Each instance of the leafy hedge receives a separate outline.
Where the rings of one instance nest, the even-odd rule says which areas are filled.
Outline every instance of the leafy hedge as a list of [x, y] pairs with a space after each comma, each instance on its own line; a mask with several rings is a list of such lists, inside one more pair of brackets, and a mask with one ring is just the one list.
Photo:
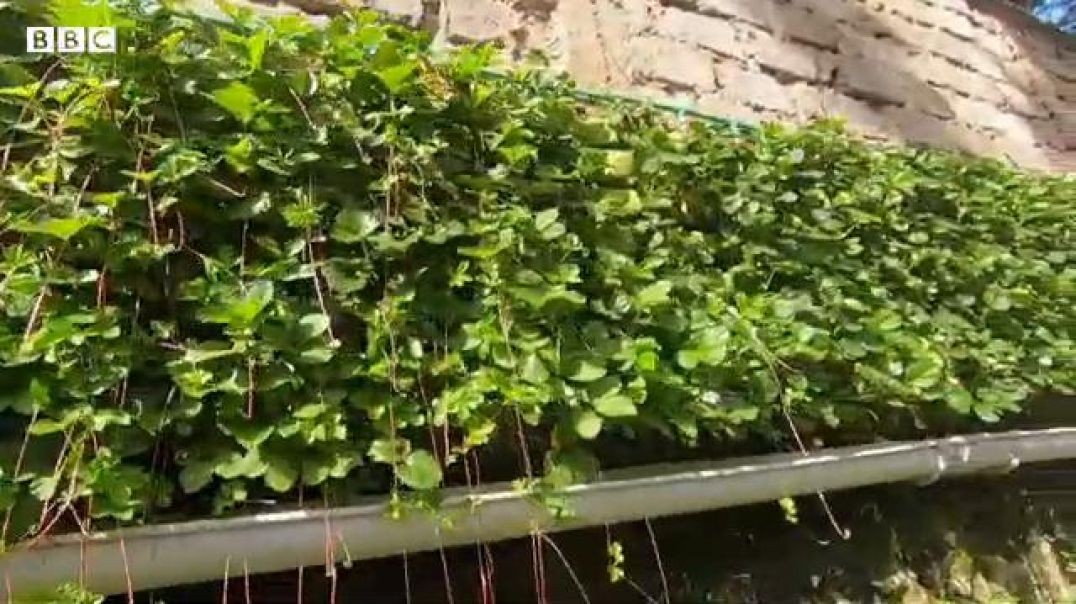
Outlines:
[[168, 506], [183, 493], [212, 495], [221, 510], [260, 488], [283, 492], [345, 480], [373, 480], [373, 488], [431, 490], [443, 482], [443, 466], [460, 467], [462, 453], [528, 425], [552, 444], [552, 463], [526, 471], [571, 474], [573, 454], [601, 433], [633, 434], [654, 430], [691, 442], [703, 434], [786, 433], [786, 416], [843, 430], [872, 430], [894, 416], [928, 425], [967, 415], [990, 423], [1041, 391], [1072, 391], [1074, 379], [1076, 181], [941, 153], [866, 145], [828, 122], [800, 129], [769, 125], [746, 134], [711, 124], [679, 123], [646, 108], [578, 103], [570, 84], [531, 70], [488, 76], [494, 52], [484, 47], [433, 53], [425, 37], [358, 12], [319, 29], [294, 16], [266, 22], [239, 12], [227, 26], [167, 10], [132, 9], [108, 16], [123, 23], [121, 54], [9, 59], [0, 65], [0, 117], [4, 126], [0, 218], [0, 436], [2, 508], [21, 500], [44, 523], [74, 503], [80, 517], [135, 519], [149, 506]]

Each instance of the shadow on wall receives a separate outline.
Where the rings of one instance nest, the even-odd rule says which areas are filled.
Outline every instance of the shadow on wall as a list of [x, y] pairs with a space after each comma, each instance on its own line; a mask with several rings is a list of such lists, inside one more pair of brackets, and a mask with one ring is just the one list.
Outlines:
[[1035, 140], [1044, 146], [1050, 154], [1056, 169], [1068, 172], [1076, 171], [1076, 35], [1066, 34], [1011, 6], [996, 0], [969, 0], [969, 6], [979, 13], [993, 18], [1003, 29], [1008, 38], [1018, 47], [1020, 56], [1026, 59], [1025, 65], [1014, 64], [1007, 75], [1043, 102], [1052, 115], [1048, 123], [1038, 120], [1030, 122], [1035, 134]]
[[[755, 108], [763, 119], [808, 119], [824, 115], [841, 115], [867, 136], [898, 139], [999, 157], [1027, 167], [1072, 170], [1076, 111], [1076, 48], [1071, 39], [998, 0], [971, 0], [970, 4], [896, 0], [866, 4], [862, 1], [772, 0], [753, 2], [730, 0], [659, 0], [662, 10], [678, 16], [680, 10], [703, 18], [728, 20], [739, 32], [735, 42], [746, 48], [729, 53], [717, 48], [717, 102], [706, 103], [717, 113], [737, 100]], [[749, 78], [736, 71], [773, 77], [795, 101], [792, 112], [781, 99], [737, 98], [738, 79]], [[667, 34], [660, 24], [677, 22], [664, 14], [656, 33]], [[672, 34], [690, 42], [682, 27]]]

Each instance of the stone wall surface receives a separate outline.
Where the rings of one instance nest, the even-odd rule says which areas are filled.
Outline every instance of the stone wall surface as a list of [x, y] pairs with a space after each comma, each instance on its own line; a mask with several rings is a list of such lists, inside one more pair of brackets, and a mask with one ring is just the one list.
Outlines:
[[703, 111], [734, 118], [799, 122], [822, 116], [842, 116], [865, 136], [960, 149], [976, 154], [1004, 158], [1028, 168], [1076, 172], [1076, 39], [1044, 26], [1003, 0], [246, 0], [284, 10], [331, 13], [344, 5], [367, 6], [431, 31], [443, 42], [497, 41], [515, 58], [540, 49], [555, 68], [569, 72], [581, 85], [688, 103]]

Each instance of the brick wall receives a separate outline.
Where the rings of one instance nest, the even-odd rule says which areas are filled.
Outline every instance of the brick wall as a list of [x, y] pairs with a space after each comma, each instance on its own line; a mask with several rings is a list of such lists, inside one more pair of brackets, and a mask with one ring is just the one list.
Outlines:
[[[1009, 159], [1022, 166], [1062, 171], [1076, 171], [1076, 38], [1052, 30], [1000, 0], [353, 0], [431, 30], [445, 43], [496, 39], [517, 58], [533, 48], [544, 51], [555, 68], [567, 70], [583, 85], [690, 102], [703, 111], [750, 120], [804, 121], [819, 116], [844, 116], [856, 130], [873, 137], [916, 142]], [[309, 12], [330, 12], [345, 0], [248, 0], [301, 6]]]

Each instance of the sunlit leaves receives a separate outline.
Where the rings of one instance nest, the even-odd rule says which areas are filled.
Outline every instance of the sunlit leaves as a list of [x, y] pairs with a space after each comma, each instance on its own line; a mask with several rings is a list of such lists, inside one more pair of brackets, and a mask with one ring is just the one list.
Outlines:
[[263, 310], [269, 305], [273, 298], [273, 283], [266, 281], [260, 281], [253, 284], [237, 299], [225, 300], [205, 308], [201, 315], [202, 320], [212, 323], [221, 323], [236, 327], [249, 327]]
[[427, 490], [437, 487], [442, 481], [442, 471], [440, 465], [434, 456], [425, 450], [418, 450], [411, 453], [396, 470], [397, 475], [404, 484], [414, 489], [421, 490]]
[[14, 224], [13, 229], [20, 232], [46, 235], [66, 241], [86, 228], [103, 225], [103, 221], [99, 217], [83, 214], [78, 214], [63, 218], [53, 218], [37, 221], [21, 221]]
[[212, 92], [210, 97], [214, 102], [244, 124], [249, 123], [257, 113], [259, 102], [257, 94], [247, 85], [241, 82], [234, 81], [227, 85]]
[[[48, 79], [46, 60], [0, 66], [0, 115], [12, 140], [0, 212], [0, 412], [29, 428], [31, 451], [53, 442], [98, 442], [82, 456], [76, 493], [94, 495], [94, 511], [123, 520], [156, 497], [145, 487], [151, 466], [159, 493], [177, 493], [180, 508], [222, 512], [259, 499], [290, 500], [300, 485], [429, 491], [457, 478], [464, 453], [514, 436], [515, 420], [550, 448], [541, 488], [556, 489], [593, 474], [588, 445], [653, 431], [690, 443], [704, 437], [786, 433], [785, 410], [802, 425], [866, 436], [889, 426], [996, 422], [1038, 392], [1076, 387], [1072, 256], [1076, 195], [1073, 178], [1024, 174], [998, 164], [930, 152], [864, 145], [831, 124], [739, 131], [708, 123], [682, 124], [645, 108], [581, 103], [570, 86], [537, 71], [490, 78], [493, 47], [467, 47], [432, 57], [428, 39], [363, 13], [320, 29], [299, 18], [262, 20], [232, 10], [233, 24], [143, 15], [132, 9], [138, 52], [71, 57]], [[18, 497], [56, 497], [68, 490], [71, 473], [56, 477], [55, 450], [17, 482]], [[156, 464], [153, 449], [175, 458]]]
[[331, 238], [344, 243], [355, 243], [361, 241], [376, 231], [380, 225], [380, 221], [373, 213], [353, 208], [345, 208], [336, 218], [331, 233]]
[[567, 362], [566, 371], [567, 378], [576, 382], [592, 382], [601, 378], [606, 375], [607, 369], [590, 359], [582, 358], [576, 358]]

